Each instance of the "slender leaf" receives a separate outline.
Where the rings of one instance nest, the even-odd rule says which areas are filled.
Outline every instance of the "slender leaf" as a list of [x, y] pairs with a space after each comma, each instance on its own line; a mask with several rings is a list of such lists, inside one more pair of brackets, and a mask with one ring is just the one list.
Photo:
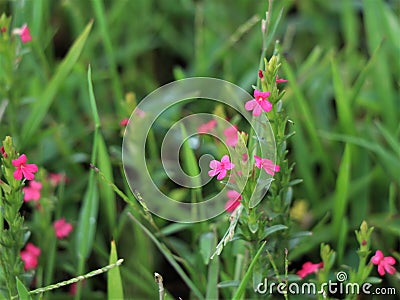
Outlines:
[[[109, 300], [116, 299], [124, 299], [124, 296], [122, 282], [119, 267], [116, 267], [110, 270], [109, 270], [107, 278], [108, 293], [107, 295]], [[111, 241], [111, 250], [109, 260], [109, 264], [113, 264], [117, 262], [118, 259], [115, 241]]]
[[34, 136], [40, 125], [47, 113], [56, 95], [58, 90], [72, 70], [80, 55], [86, 42], [86, 40], [90, 32], [93, 22], [92, 20], [86, 27], [80, 36], [76, 40], [70, 49], [68, 53], [59, 66], [56, 72], [49, 83], [46, 86], [43, 92], [33, 104], [32, 110], [31, 112], [25, 121], [22, 130], [21, 139], [23, 143], [28, 143], [36, 140], [29, 137]]

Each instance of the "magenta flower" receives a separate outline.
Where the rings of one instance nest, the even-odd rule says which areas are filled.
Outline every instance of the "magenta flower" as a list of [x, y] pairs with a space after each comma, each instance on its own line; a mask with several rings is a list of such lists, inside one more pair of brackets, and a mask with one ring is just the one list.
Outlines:
[[128, 125], [129, 121], [129, 119], [127, 118], [125, 118], [121, 120], [119, 124], [120, 124], [120, 126], [124, 127]]
[[64, 174], [60, 173], [50, 173], [48, 179], [50, 182], [53, 187], [54, 185], [54, 187], [63, 182], [65, 183], [67, 180], [66, 176]]
[[267, 159], [261, 158], [255, 155], [254, 157], [256, 162], [255, 161], [255, 165], [256, 167], [261, 169], [262, 168], [269, 174], [273, 176], [274, 176], [275, 172], [279, 172], [280, 171], [280, 167], [279, 166], [274, 164], [271, 160]]
[[7, 158], [7, 153], [5, 151], [4, 146], [1, 146], [0, 149], [1, 155], [5, 158]]
[[396, 272], [395, 267], [394, 269], [393, 265], [396, 264], [396, 260], [391, 256], [384, 257], [384, 256], [382, 252], [383, 251], [377, 250], [375, 254], [371, 259], [372, 263], [378, 266], [378, 272], [380, 276], [384, 276], [386, 272], [392, 275]]
[[41, 195], [40, 192], [42, 188], [42, 183], [35, 181], [30, 181], [29, 184], [29, 186], [23, 188], [24, 196], [24, 201], [27, 202], [33, 200], [33, 201], [37, 201], [39, 200]]
[[235, 126], [231, 126], [223, 131], [224, 136], [225, 134], [226, 140], [226, 144], [233, 147], [237, 145], [238, 141], [238, 131], [236, 127]]
[[38, 257], [40, 256], [41, 250], [33, 244], [32, 243], [28, 243], [25, 248], [25, 249], [20, 252], [20, 254], [21, 258], [24, 263], [24, 269], [27, 270], [34, 269], [37, 267], [38, 263]]
[[266, 99], [270, 96], [270, 92], [261, 92], [255, 89], [254, 94], [255, 99], [246, 102], [245, 104], [245, 108], [248, 112], [249, 111], [253, 110], [253, 116], [258, 116], [263, 112], [261, 111], [267, 112], [271, 111], [272, 107], [272, 104]]
[[227, 193], [227, 197], [230, 199], [226, 202], [225, 207], [225, 209], [226, 211], [231, 213], [232, 212], [241, 204], [240, 201], [242, 198], [241, 194], [234, 190], [228, 190]]
[[204, 134], [210, 132], [215, 128], [217, 124], [216, 120], [210, 120], [210, 121], [199, 126], [197, 130], [199, 134]]
[[55, 231], [56, 236], [58, 239], [62, 239], [68, 236], [73, 229], [73, 226], [65, 221], [65, 218], [60, 218], [62, 219], [57, 220], [53, 223], [53, 227]]
[[220, 180], [222, 179], [227, 175], [227, 171], [233, 169], [235, 165], [234, 164], [230, 162], [230, 159], [228, 155], [224, 155], [221, 160], [221, 162], [220, 162], [216, 160], [212, 160], [209, 165], [212, 170], [209, 171], [208, 174], [211, 177], [218, 175], [216, 180]]
[[276, 83], [284, 83], [289, 81], [282, 78], [280, 80], [277, 75], [276, 78]]
[[20, 180], [24, 177], [28, 180], [33, 180], [34, 178], [34, 174], [32, 173], [36, 173], [38, 171], [38, 167], [34, 164], [26, 164], [27, 160], [26, 155], [22, 154], [20, 157], [15, 160], [12, 160], [12, 164], [16, 167], [16, 169], [14, 173], [14, 177], [16, 180]]
[[302, 269], [295, 273], [299, 276], [303, 279], [303, 278], [312, 273], [316, 273], [319, 269], [323, 267], [323, 262], [316, 264], [314, 264], [310, 262], [307, 262], [302, 265]]
[[25, 24], [20, 28], [16, 28], [13, 30], [13, 34], [18, 35], [20, 36], [22, 43], [26, 43], [31, 41], [32, 39], [31, 34], [30, 36], [30, 31], [27, 25]]

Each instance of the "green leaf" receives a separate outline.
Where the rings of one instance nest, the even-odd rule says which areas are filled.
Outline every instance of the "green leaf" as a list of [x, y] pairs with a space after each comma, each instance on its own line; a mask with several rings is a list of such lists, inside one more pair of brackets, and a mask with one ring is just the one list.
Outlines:
[[56, 72], [50, 81], [46, 86], [43, 92], [33, 104], [30, 115], [27, 118], [22, 129], [21, 138], [22, 142], [28, 144], [36, 139], [32, 138], [35, 134], [46, 115], [56, 95], [58, 90], [65, 80], [73, 68], [78, 59], [79, 58], [91, 29], [93, 22], [92, 20], [86, 27], [80, 36], [76, 40], [70, 49], [68, 53], [61, 63]]
[[213, 233], [211, 232], [206, 232], [208, 233], [204, 233], [200, 236], [199, 245], [199, 249], [201, 256], [202, 254], [203, 261], [205, 265], [209, 265], [208, 264], [210, 260], [210, 257], [214, 248], [215, 248], [214, 243], [215, 237]]
[[275, 225], [265, 228], [263, 235], [261, 239], [262, 240], [263, 240], [273, 233], [281, 230], [285, 230], [289, 228], [288, 227], [284, 225], [280, 224], [276, 225]]
[[157, 238], [142, 224], [131, 214], [129, 214], [130, 218], [144, 231], [157, 247], [167, 260], [171, 264], [175, 270], [197, 298], [198, 299], [204, 299], [204, 297], [196, 285], [188, 276], [176, 260], [174, 256], [171, 252], [163, 243], [159, 242]]
[[[206, 299], [218, 299], [218, 281], [219, 277], [220, 261], [219, 256], [217, 256], [213, 258], [209, 264], [208, 269], [207, 284]], [[209, 249], [208, 258], [209, 256], [210, 258], [212, 249], [216, 249], [215, 248], [217, 244], [217, 239], [215, 233], [207, 233], [210, 234], [207, 238], [211, 243], [209, 244], [210, 248]]]
[[19, 279], [20, 278], [16, 277], [16, 282], [18, 293], [19, 299], [22, 300], [27, 300], [32, 299], [29, 293], [29, 292], [25, 286]]
[[246, 272], [234, 296], [233, 295], [233, 299], [241, 299], [241, 298], [244, 294], [249, 280], [250, 280], [252, 273], [257, 261], [261, 254], [266, 244], [266, 242], [264, 241], [257, 252]]
[[[119, 267], [116, 267], [108, 271], [107, 281], [108, 293], [107, 295], [109, 300], [116, 299], [124, 299], [123, 289], [121, 277]], [[115, 241], [111, 241], [111, 248], [109, 260], [109, 264], [113, 264], [117, 262], [118, 259], [117, 252], [115, 244]]]
[[346, 215], [346, 211], [348, 199], [348, 195], [350, 179], [351, 152], [350, 146], [351, 145], [347, 144], [346, 145], [340, 166], [335, 189], [335, 194], [333, 210], [333, 227], [336, 237], [339, 237], [342, 226], [343, 221]]

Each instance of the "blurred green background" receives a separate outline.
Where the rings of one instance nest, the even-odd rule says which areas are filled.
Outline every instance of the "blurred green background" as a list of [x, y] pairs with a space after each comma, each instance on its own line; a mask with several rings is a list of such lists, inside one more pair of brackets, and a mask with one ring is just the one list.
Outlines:
[[[0, 95], [9, 99], [10, 105], [0, 124], [1, 136], [12, 135], [21, 152], [28, 152], [31, 160], [53, 172], [65, 172], [70, 180], [62, 196], [63, 214], [76, 224], [83, 194], [87, 184], [94, 126], [86, 83], [87, 67], [91, 65], [94, 88], [104, 141], [98, 167], [122, 189], [129, 193], [121, 171], [121, 156], [122, 130], [118, 122], [131, 114], [125, 102], [127, 92], [134, 92], [137, 102], [155, 89], [176, 79], [195, 76], [208, 76], [227, 80], [251, 92], [256, 81], [262, 42], [260, 21], [268, 7], [267, 1], [189, 0], [165, 1], [146, 0], [118, 1], [8, 1], [0, 0], [0, 11], [12, 15], [14, 27], [29, 24], [34, 39], [15, 73], [13, 90]], [[399, 82], [400, 60], [399, 23], [400, 1], [362, 0], [281, 0], [274, 2], [272, 20], [276, 19], [282, 7], [283, 13], [275, 38], [279, 40], [283, 58], [282, 77], [289, 79], [284, 104], [293, 122], [292, 128], [296, 133], [290, 144], [290, 159], [296, 162], [294, 178], [303, 178], [303, 183], [295, 187], [294, 197], [306, 207], [297, 221], [300, 228], [313, 229], [314, 235], [289, 254], [293, 261], [307, 258], [317, 260], [320, 242], [330, 243], [337, 248], [339, 263], [353, 264], [356, 246], [353, 232], [364, 219], [375, 228], [373, 246], [399, 256], [400, 220], [399, 216], [400, 158], [400, 111]], [[152, 278], [154, 271], [163, 272], [169, 283], [167, 287], [176, 297], [187, 294], [187, 289], [149, 239], [120, 212], [126, 207], [103, 182], [100, 186], [99, 215], [94, 242], [86, 271], [107, 263], [109, 245], [112, 235], [116, 240], [119, 256], [126, 260], [122, 273], [126, 294], [140, 298], [153, 297], [158, 293]], [[79, 58], [57, 82], [53, 80], [70, 47], [92, 19], [94, 24]], [[187, 251], [196, 251], [196, 239], [183, 229], [169, 238], [172, 244]], [[55, 281], [75, 276], [76, 263], [71, 255], [60, 256], [60, 264], [66, 273], [56, 273]], [[101, 297], [104, 287], [100, 278], [87, 281], [86, 295]], [[267, 52], [269, 57], [273, 50], [272, 46]], [[399, 287], [392, 278], [390, 284]], [[40, 113], [34, 116], [35, 106]], [[27, 122], [36, 126], [23, 125]]]

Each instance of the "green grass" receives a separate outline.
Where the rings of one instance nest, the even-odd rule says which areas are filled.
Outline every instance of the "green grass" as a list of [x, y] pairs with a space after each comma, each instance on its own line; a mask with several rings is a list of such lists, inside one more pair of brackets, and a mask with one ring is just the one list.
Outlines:
[[[27, 153], [30, 160], [52, 172], [65, 172], [69, 179], [56, 197], [56, 217], [66, 216], [73, 223], [75, 240], [61, 245], [44, 272], [44, 284], [61, 281], [114, 262], [117, 257], [110, 245], [114, 238], [119, 258], [125, 258], [123, 265], [113, 271], [120, 273], [125, 298], [145, 299], [158, 297], [158, 288], [153, 279], [153, 272], [161, 273], [168, 294], [175, 298], [230, 298], [234, 290], [238, 299], [245, 293], [250, 274], [235, 270], [235, 262], [252, 267], [251, 259], [241, 246], [228, 244], [219, 258], [206, 263], [199, 249], [216, 243], [228, 225], [225, 217], [190, 226], [172, 224], [157, 217], [151, 219], [139, 211], [143, 207], [129, 203], [136, 202], [125, 180], [121, 165], [122, 130], [118, 121], [131, 115], [125, 100], [127, 92], [134, 92], [137, 101], [165, 83], [184, 77], [207, 76], [228, 80], [251, 92], [251, 85], [256, 83], [262, 44], [260, 19], [265, 17], [268, 1], [203, 1], [181, 0], [175, 5], [153, 0], [113, 1], [0, 1], [0, 14], [4, 11], [13, 16], [13, 26], [29, 25], [33, 39], [11, 77], [12, 89], [0, 86], [0, 101], [9, 100], [5, 113], [0, 120], [0, 138], [12, 134], [20, 153]], [[364, 219], [374, 228], [372, 247], [399, 258], [400, 164], [400, 98], [399, 94], [400, 48], [399, 2], [378, 0], [306, 1], [283, 0], [274, 2], [273, 23], [279, 25], [270, 29], [279, 41], [284, 57], [280, 76], [289, 80], [283, 103], [293, 123], [291, 127], [296, 133], [290, 140], [290, 162], [296, 162], [293, 178], [301, 178], [304, 182], [293, 187], [293, 199], [306, 201], [309, 206], [303, 222], [295, 223], [297, 231], [313, 231], [313, 235], [305, 237], [288, 255], [296, 269], [306, 260], [318, 261], [320, 242], [332, 244], [337, 253], [337, 264], [356, 265], [354, 231]], [[103, 299], [107, 293], [104, 276], [89, 279], [79, 290], [76, 299]], [[187, 202], [202, 200], [201, 191], [181, 191], [166, 184], [162, 187], [167, 194], [180, 193]], [[153, 128], [150, 155], [155, 166], [164, 128]], [[186, 167], [190, 176], [198, 174], [195, 153], [185, 145]], [[43, 299], [67, 299], [68, 289], [43, 294]], [[386, 283], [399, 289], [400, 285], [394, 277], [386, 277]], [[199, 110], [212, 113], [215, 107], [198, 103]], [[269, 57], [274, 49], [272, 35], [266, 52]], [[217, 288], [219, 282], [231, 282], [231, 287]], [[90, 164], [99, 168], [103, 175], [97, 174]], [[121, 193], [117, 194], [110, 182], [119, 187]], [[133, 213], [134, 221], [127, 217], [127, 212]], [[172, 120], [182, 116], [172, 112]], [[114, 293], [122, 293], [116, 286]], [[229, 118], [235, 114], [227, 111]]]

